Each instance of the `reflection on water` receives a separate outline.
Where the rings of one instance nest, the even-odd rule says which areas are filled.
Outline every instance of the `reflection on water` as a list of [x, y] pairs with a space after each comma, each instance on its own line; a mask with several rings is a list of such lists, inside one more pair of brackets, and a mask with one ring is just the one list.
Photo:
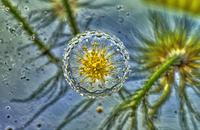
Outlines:
[[[160, 9], [160, 10], [152, 8], [150, 12], [147, 4], [137, 0], [132, 1], [128, 0], [123, 1], [117, 0], [37, 0], [33, 1], [29, 0], [1, 0], [0, 3], [0, 76], [0, 130], [33, 130], [37, 129], [46, 130], [92, 130], [103, 129], [101, 130], [154, 129], [170, 130], [185, 129], [197, 130], [200, 128], [199, 99], [200, 92], [199, 85], [199, 24], [198, 18], [194, 18], [194, 16], [184, 16], [178, 13]], [[70, 39], [80, 32], [84, 32], [88, 30], [96, 30], [115, 35], [123, 42], [127, 49], [130, 56], [130, 63], [131, 69], [130, 78], [126, 81], [124, 86], [119, 92], [108, 97], [93, 99], [82, 97], [71, 89], [64, 79], [62, 68], [62, 60], [65, 47]], [[181, 56], [180, 60], [172, 64], [153, 84], [150, 90], [144, 89], [140, 89], [147, 81], [151, 75], [161, 67], [163, 62], [167, 62], [168, 58], [173, 56]]]

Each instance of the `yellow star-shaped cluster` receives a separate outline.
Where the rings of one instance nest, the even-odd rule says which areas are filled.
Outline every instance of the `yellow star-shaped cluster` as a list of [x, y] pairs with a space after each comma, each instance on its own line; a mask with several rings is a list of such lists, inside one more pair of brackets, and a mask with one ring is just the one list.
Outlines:
[[79, 70], [80, 74], [81, 75], [87, 78], [93, 83], [97, 81], [105, 82], [106, 81], [106, 77], [110, 75], [112, 70], [114, 69], [114, 65], [113, 64], [110, 60], [111, 56], [109, 54], [108, 56], [107, 49], [105, 48], [100, 48], [97, 43], [95, 43], [92, 45], [92, 49], [89, 49], [86, 47], [85, 46], [83, 47], [84, 55], [79, 58], [80, 66]]

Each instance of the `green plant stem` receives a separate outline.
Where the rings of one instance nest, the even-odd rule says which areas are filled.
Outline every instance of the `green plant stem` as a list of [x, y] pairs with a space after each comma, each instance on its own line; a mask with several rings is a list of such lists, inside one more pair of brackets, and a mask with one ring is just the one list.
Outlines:
[[144, 115], [143, 113], [144, 118], [143, 116], [144, 120], [144, 124], [146, 124], [146, 126], [147, 130], [156, 130], [155, 126], [152, 119], [150, 117], [148, 113], [148, 108], [146, 99], [144, 97], [144, 100], [142, 102], [143, 107], [143, 111]]
[[[135, 111], [138, 107], [139, 103], [140, 103], [145, 99], [145, 95], [149, 92], [150, 89], [153, 85], [160, 77], [163, 74], [168, 71], [170, 67], [178, 62], [180, 62], [181, 58], [181, 56], [176, 55], [167, 59], [166, 60], [150, 77], [149, 79], [142, 88], [138, 89], [130, 98], [128, 98], [121, 103], [114, 107], [111, 113], [105, 121], [104, 119], [104, 121], [99, 129], [101, 129], [101, 130], [107, 127], [112, 123], [114, 123], [117, 117], [121, 114], [128, 109], [132, 109], [130, 110]], [[153, 124], [147, 124], [150, 125], [152, 126], [153, 129]]]
[[1, 0], [3, 4], [14, 17], [20, 24], [22, 27], [30, 37], [32, 37], [33, 42], [42, 52], [42, 53], [48, 57], [52, 63], [57, 64], [55, 63], [59, 62], [59, 60], [50, 50], [41, 39], [40, 40], [38, 35], [34, 30], [29, 24], [25, 17], [22, 16], [20, 11], [18, 10], [16, 6], [13, 5], [10, 1], [11, 0]]
[[74, 13], [69, 3], [69, 0], [62, 0], [64, 5], [67, 16], [67, 18], [69, 22], [71, 29], [71, 30], [75, 36], [76, 35], [79, 33], [79, 29], [77, 25], [78, 25], [74, 16]]
[[123, 109], [124, 109], [132, 107], [132, 108], [136, 108], [137, 106], [142, 100], [155, 82], [159, 79], [162, 74], [166, 72], [169, 68], [171, 66], [179, 60], [180, 60], [180, 56], [176, 55], [174, 56], [169, 58], [159, 67], [161, 68], [159, 68], [151, 75], [149, 79], [142, 88], [136, 91], [131, 98], [125, 101], [120, 105], [122, 110]]
[[167, 100], [170, 95], [170, 93], [171, 87], [169, 83], [165, 83], [165, 84], [163, 92], [159, 98], [155, 103], [155, 104], [152, 105], [149, 111], [150, 116], [152, 116], [157, 113], [157, 112], [161, 105], [165, 103], [166, 99]]

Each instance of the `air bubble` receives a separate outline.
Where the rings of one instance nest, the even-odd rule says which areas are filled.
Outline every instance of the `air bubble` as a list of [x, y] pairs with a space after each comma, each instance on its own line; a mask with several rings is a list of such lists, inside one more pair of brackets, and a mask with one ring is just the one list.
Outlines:
[[9, 10], [9, 8], [5, 6], [3, 6], [3, 11], [8, 12]]
[[11, 110], [11, 107], [10, 106], [6, 106], [5, 109], [7, 110]]
[[7, 130], [14, 130], [14, 128], [10, 126], [8, 126], [4, 129]]
[[117, 7], [117, 10], [122, 11], [124, 7], [122, 6], [124, 5], [117, 5], [116, 9]]
[[126, 12], [126, 16], [130, 16], [130, 12]]
[[26, 6], [23, 8], [27, 11], [30, 9], [28, 8], [30, 7]]
[[13, 28], [9, 28], [9, 30], [11, 34], [15, 34], [16, 30]]
[[9, 119], [12, 117], [9, 115], [7, 115], [6, 118]]
[[34, 41], [36, 37], [35, 38], [35, 34], [34, 33], [31, 37], [31, 40]]
[[41, 128], [42, 126], [43, 125], [39, 123], [38, 125], [37, 123], [37, 128]]

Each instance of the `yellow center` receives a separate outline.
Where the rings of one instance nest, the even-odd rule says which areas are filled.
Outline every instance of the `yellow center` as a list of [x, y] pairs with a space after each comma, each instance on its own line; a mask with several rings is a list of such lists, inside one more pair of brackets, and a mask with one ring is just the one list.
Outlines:
[[158, 37], [158, 39], [159, 40], [155, 41], [155, 44], [151, 44], [148, 46], [143, 46], [141, 47], [145, 50], [142, 57], [143, 58], [145, 62], [145, 66], [148, 68], [152, 68], [156, 69], [165, 61], [170, 57], [173, 57], [174, 55], [178, 55], [182, 57], [182, 59], [177, 63], [173, 65], [176, 66], [176, 69], [173, 69], [173, 71], [171, 71], [171, 77], [173, 76], [175, 71], [177, 71], [177, 70], [183, 74], [187, 74], [191, 75], [191, 74], [194, 70], [194, 68], [199, 69], [200, 65], [198, 60], [200, 59], [199, 54], [199, 44], [195, 42], [197, 42], [196, 37], [191, 37], [188, 41], [186, 32], [185, 32], [181, 30], [175, 30], [177, 31], [168, 34], [164, 34], [162, 38]]
[[81, 64], [80, 68], [79, 69], [80, 75], [81, 75], [91, 80], [92, 84], [93, 83], [97, 81], [105, 82], [106, 80], [105, 81], [106, 76], [108, 76], [114, 68], [113, 63], [109, 60], [110, 56], [106, 54], [108, 54], [106, 49], [104, 48], [98, 48], [98, 45], [95, 43], [93, 43], [91, 51], [90, 49], [89, 51], [87, 47], [83, 47], [84, 55], [79, 60], [79, 61]]

